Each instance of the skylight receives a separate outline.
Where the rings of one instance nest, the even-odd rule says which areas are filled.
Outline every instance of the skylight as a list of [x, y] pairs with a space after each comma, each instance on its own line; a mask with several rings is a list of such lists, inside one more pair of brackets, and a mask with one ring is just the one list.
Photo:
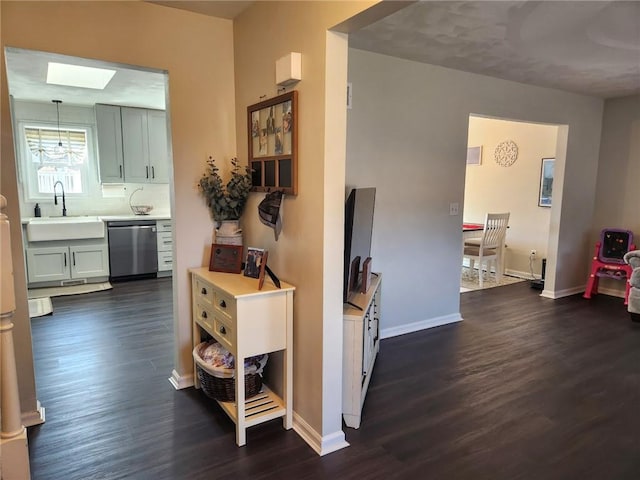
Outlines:
[[52, 84], [103, 90], [117, 71], [114, 70], [74, 65], [51, 62], [48, 62], [47, 83]]

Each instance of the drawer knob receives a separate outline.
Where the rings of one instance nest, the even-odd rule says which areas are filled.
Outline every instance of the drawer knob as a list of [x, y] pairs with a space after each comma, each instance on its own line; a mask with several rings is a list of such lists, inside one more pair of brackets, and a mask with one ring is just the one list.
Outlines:
[[227, 334], [226, 333], [226, 330], [224, 326], [221, 326], [219, 329], [219, 333], [223, 335]]
[[207, 314], [206, 311], [203, 311], [201, 315], [203, 319], [204, 317], [205, 319], [207, 318]]
[[226, 304], [224, 300], [222, 300], [219, 302], [219, 306], [222, 308], [226, 308]]
[[206, 287], [205, 289], [204, 286], [201, 290], [201, 294], [206, 295], [207, 293]]

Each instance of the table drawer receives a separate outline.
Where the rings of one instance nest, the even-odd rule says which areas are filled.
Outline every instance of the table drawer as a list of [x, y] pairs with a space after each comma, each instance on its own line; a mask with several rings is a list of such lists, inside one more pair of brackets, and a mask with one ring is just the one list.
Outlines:
[[236, 315], [236, 299], [216, 289], [214, 292], [214, 301], [213, 306], [217, 314], [218, 314], [229, 321], [235, 321]]
[[196, 309], [194, 313], [197, 321], [211, 333], [215, 331], [215, 318], [213, 313], [208, 309], [204, 306], [200, 304], [196, 304]]
[[212, 308], [214, 304], [214, 294], [215, 290], [209, 283], [205, 282], [200, 279], [196, 277], [195, 280], [195, 301], [209, 308]]
[[216, 316], [214, 319], [214, 337], [230, 352], [235, 352], [235, 345], [236, 341], [235, 336], [235, 329], [231, 324]]

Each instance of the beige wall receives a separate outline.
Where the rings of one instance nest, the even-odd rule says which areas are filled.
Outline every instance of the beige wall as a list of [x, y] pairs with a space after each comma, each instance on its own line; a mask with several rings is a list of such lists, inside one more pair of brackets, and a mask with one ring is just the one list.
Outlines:
[[[553, 126], [478, 117], [469, 118], [468, 146], [482, 146], [482, 161], [480, 165], [466, 165], [463, 218], [465, 222], [482, 223], [487, 212], [511, 212], [507, 236], [506, 265], [507, 273], [530, 276], [529, 256], [531, 248], [537, 250], [537, 260], [531, 263], [534, 273], [541, 274], [541, 259], [547, 256], [550, 215], [550, 208], [538, 206], [539, 187], [542, 158], [555, 158], [557, 135], [557, 127]], [[511, 167], [503, 167], [494, 162], [494, 152], [497, 145], [504, 140], [513, 140], [518, 147], [518, 159]]]
[[[605, 101], [603, 121], [602, 139], [598, 172], [597, 193], [595, 201], [595, 211], [590, 238], [592, 249], [599, 238], [600, 232], [603, 228], [617, 228], [631, 230], [634, 234], [636, 247], [640, 247], [640, 95]], [[624, 296], [624, 282], [605, 279], [601, 279], [600, 291], [621, 296]], [[585, 262], [589, 262], [591, 257], [585, 258]]]
[[[294, 88], [299, 91], [298, 196], [285, 198], [283, 232], [279, 240], [275, 243], [273, 232], [258, 221], [256, 205], [265, 195], [253, 193], [242, 220], [245, 233], [245, 244], [269, 249], [269, 264], [280, 277], [297, 286], [294, 305], [294, 409], [297, 415], [322, 437], [341, 431], [341, 388], [342, 304], [341, 300], [344, 191], [344, 130], [331, 133], [332, 153], [326, 145], [329, 129], [338, 129], [345, 121], [347, 44], [344, 37], [327, 35], [327, 29], [363, 10], [373, 2], [257, 2], [235, 20], [234, 29], [238, 146], [239, 157], [245, 161], [247, 153], [246, 126], [246, 107], [259, 101], [260, 96], [274, 97], [278, 91], [275, 82], [275, 61], [289, 52], [300, 52], [302, 56], [302, 80]], [[334, 110], [331, 117], [325, 117], [325, 109]], [[341, 88], [336, 92], [335, 74]], [[328, 66], [326, 61], [328, 54], [331, 58]]]
[[[174, 265], [175, 296], [174, 301], [175, 316], [178, 320], [176, 343], [177, 348], [176, 369], [180, 375], [190, 375], [192, 370], [191, 351], [190, 296], [187, 268], [207, 264], [211, 241], [212, 223], [207, 209], [195, 186], [204, 169], [207, 154], [224, 161], [236, 154], [233, 47], [232, 22], [142, 2], [5, 2], [0, 3], [2, 10], [2, 48], [8, 46], [52, 52], [107, 61], [167, 70], [169, 75], [169, 112], [172, 128], [175, 195], [173, 199], [177, 250]], [[35, 398], [32, 386], [24, 384], [32, 374], [24, 266], [20, 244], [18, 201], [15, 183], [15, 168], [3, 53], [2, 64], [2, 86], [1, 163], [2, 193], [9, 199], [15, 272], [19, 305], [16, 317], [16, 345], [23, 409], [33, 405]]]

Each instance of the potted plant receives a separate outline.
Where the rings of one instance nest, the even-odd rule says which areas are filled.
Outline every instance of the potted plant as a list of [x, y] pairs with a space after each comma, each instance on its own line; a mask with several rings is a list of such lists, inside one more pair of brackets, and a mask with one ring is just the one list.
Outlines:
[[207, 205], [210, 209], [213, 220], [218, 224], [217, 236], [226, 236], [241, 235], [239, 220], [242, 214], [252, 187], [251, 171], [248, 166], [241, 168], [236, 157], [231, 159], [231, 177], [225, 186], [213, 158], [209, 157], [207, 161], [208, 167], [198, 183], [198, 187], [201, 193], [205, 198]]

